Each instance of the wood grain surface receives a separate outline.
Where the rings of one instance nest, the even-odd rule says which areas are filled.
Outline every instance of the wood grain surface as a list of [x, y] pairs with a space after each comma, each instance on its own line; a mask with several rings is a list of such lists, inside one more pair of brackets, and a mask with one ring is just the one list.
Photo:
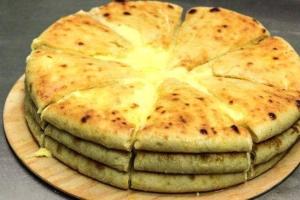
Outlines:
[[33, 153], [37, 151], [38, 147], [27, 127], [24, 117], [24, 110], [23, 106], [24, 94], [24, 74], [16, 83], [11, 90], [6, 100], [3, 113], [4, 127], [7, 139], [10, 145], [15, 153], [25, 166], [44, 181], [56, 188], [72, 196], [85, 199], [110, 199], [114, 200], [129, 199], [141, 199], [145, 200], [162, 199], [200, 199], [223, 199], [247, 199], [258, 195], [267, 191], [285, 179], [300, 163], [300, 143], [298, 142], [279, 163], [270, 170], [262, 175], [252, 180], [242, 184], [225, 189], [212, 192], [199, 193], [181, 194], [169, 194], [149, 193], [131, 190], [121, 190], [104, 184], [80, 174], [66, 166], [54, 158], [41, 158], [33, 157]]

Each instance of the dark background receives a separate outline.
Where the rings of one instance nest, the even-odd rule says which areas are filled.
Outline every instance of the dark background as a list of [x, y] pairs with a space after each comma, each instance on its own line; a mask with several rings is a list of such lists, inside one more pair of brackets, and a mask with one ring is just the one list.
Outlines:
[[[29, 54], [31, 41], [41, 33], [41, 31], [60, 17], [77, 11], [81, 9], [88, 10], [93, 7], [104, 3], [108, 1], [84, 0], [0, 0], [0, 99], [1, 113], [3, 112], [3, 107], [7, 94], [14, 83], [24, 72], [26, 56]], [[272, 34], [282, 36], [290, 42], [299, 53], [300, 51], [300, 0], [291, 0], [287, 1], [281, 0], [224, 0], [220, 1], [214, 0], [208, 0], [174, 1], [170, 0], [170, 2], [177, 3], [188, 9], [193, 6], [220, 6], [238, 11], [251, 16], [262, 22]], [[57, 191], [53, 188], [37, 178], [22, 165], [13, 154], [6, 141], [3, 128], [2, 114], [1, 114], [0, 141], [0, 199], [64, 199], [69, 197]], [[279, 185], [267, 193], [260, 196], [259, 199], [286, 199], [291, 200], [296, 199], [300, 199], [300, 169], [298, 168], [291, 176]]]

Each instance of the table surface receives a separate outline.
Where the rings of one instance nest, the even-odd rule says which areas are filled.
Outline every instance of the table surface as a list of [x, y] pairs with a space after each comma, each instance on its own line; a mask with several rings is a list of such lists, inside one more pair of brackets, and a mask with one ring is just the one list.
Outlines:
[[[86, 10], [90, 8], [108, 2], [97, 0], [87, 0], [83, 1], [75, 0], [17, 0], [0, 0], [0, 100], [1, 108], [0, 151], [0, 200], [5, 199], [38, 199], [71, 199], [68, 196], [56, 190], [42, 181], [25, 168], [16, 157], [10, 148], [5, 138], [2, 119], [3, 107], [6, 97], [10, 89], [16, 81], [24, 72], [25, 64], [25, 60], [30, 51], [30, 46], [32, 39], [38, 36], [47, 26], [60, 17], [81, 9]], [[300, 0], [275, 1], [271, 0], [245, 0], [241, 1], [233, 0], [222, 0], [218, 1], [206, 0], [174, 1], [170, 0], [170, 2], [178, 3], [186, 9], [197, 5], [206, 6], [219, 6], [235, 10], [254, 17], [263, 23], [273, 35], [281, 36], [288, 40], [299, 53], [300, 51]], [[256, 199], [287, 199], [291, 200], [300, 198], [300, 168], [297, 168], [287, 179], [267, 193], [261, 195]]]

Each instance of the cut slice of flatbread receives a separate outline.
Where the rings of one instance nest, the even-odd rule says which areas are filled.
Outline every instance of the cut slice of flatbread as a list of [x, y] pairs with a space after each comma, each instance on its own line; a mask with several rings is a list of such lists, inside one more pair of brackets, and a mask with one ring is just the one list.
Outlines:
[[215, 75], [225, 77], [232, 77], [242, 79], [250, 80], [254, 82], [261, 83], [285, 89], [294, 90], [300, 90], [300, 81], [299, 77], [300, 71], [300, 61], [299, 56], [290, 44], [282, 38], [278, 37], [269, 37], [257, 43], [227, 54], [208, 63], [212, 66]]
[[132, 42], [133, 44], [140, 43], [157, 47], [167, 48], [170, 44], [173, 38], [174, 32], [179, 24], [182, 11], [181, 7], [177, 5], [165, 2], [151, 1], [125, 1], [123, 2], [113, 2], [91, 10], [90, 13], [94, 17], [111, 28], [128, 40]]
[[297, 108], [298, 104], [298, 93], [288, 92], [283, 90], [261, 84], [258, 84], [243, 80], [229, 78], [211, 77], [212, 78], [199, 79], [199, 83], [203, 85], [214, 95], [219, 99], [222, 109], [232, 118], [236, 121], [246, 124], [251, 129], [254, 142], [258, 143], [281, 133], [290, 127], [299, 119], [300, 115], [299, 109]]
[[86, 157], [101, 163], [118, 170], [128, 172], [131, 155], [130, 152], [108, 149], [100, 145], [77, 138], [66, 132], [58, 129], [49, 124], [45, 130], [45, 134], [55, 140], [78, 153]]
[[50, 151], [53, 156], [62, 162], [66, 165], [79, 172], [87, 176], [95, 179], [101, 182], [118, 187], [124, 189], [129, 189], [129, 174], [127, 173], [116, 170], [89, 159], [71, 150], [47, 136], [45, 138], [45, 147]]
[[137, 139], [135, 143], [135, 148], [141, 150], [145, 150], [157, 152], [188, 152], [192, 153], [209, 152], [246, 152], [251, 150], [252, 146], [251, 136], [248, 130], [235, 123], [224, 113], [220, 109], [213, 97], [203, 92], [192, 87], [188, 84], [172, 79], [167, 79], [160, 87], [158, 93], [158, 99], [156, 103], [154, 112], [149, 116], [145, 126], [142, 130], [137, 133]]
[[125, 65], [117, 62], [103, 61], [83, 56], [79, 56], [75, 54], [47, 48], [41, 48], [32, 52], [27, 61], [26, 74], [26, 86], [32, 99], [37, 107], [39, 112], [50, 103], [55, 102], [67, 94], [73, 91], [95, 87], [101, 87], [102, 85], [106, 85], [116, 81], [119, 79], [123, 79], [131, 77], [135, 72]]
[[183, 66], [189, 69], [191, 69], [198, 65], [202, 64], [227, 52], [253, 41], [258, 40], [269, 35], [268, 31], [256, 20], [252, 18], [227, 9], [222, 8], [200, 7], [196, 7], [189, 10], [186, 15], [185, 20], [179, 30], [177, 35], [174, 52], [174, 60], [173, 65], [178, 66]]
[[296, 125], [292, 125], [294, 126], [283, 133], [277, 136], [270, 138], [270, 139], [260, 143], [256, 144], [254, 144], [252, 153], [254, 157], [253, 164], [255, 165], [266, 162], [278, 154], [288, 150], [297, 140], [300, 132]]
[[163, 173], [176, 174], [217, 174], [230, 173], [243, 172], [247, 171], [250, 167], [250, 156], [248, 156], [248, 153], [204, 153], [200, 154], [160, 153], [153, 152], [137, 151], [134, 161], [134, 169], [138, 171], [143, 171]]
[[33, 119], [37, 122], [40, 127], [44, 130], [47, 124], [44, 120], [42, 120], [40, 116], [37, 112], [37, 108], [36, 107], [32, 101], [26, 89], [25, 88], [25, 92], [24, 107], [25, 113], [27, 113], [31, 115]]
[[60, 19], [54, 23], [39, 36], [38, 38], [33, 41], [32, 48], [36, 49], [42, 46], [47, 46], [60, 49], [71, 51], [75, 51], [82, 54], [91, 56], [100, 55], [114, 55], [116, 56], [125, 55], [127, 51], [131, 48], [131, 44], [119, 35], [106, 26], [102, 24], [98, 21], [94, 19], [85, 12], [81, 11], [72, 15], [64, 17]]
[[163, 174], [133, 171], [131, 175], [131, 188], [139, 190], [147, 191], [151, 192], [174, 193], [200, 192], [215, 190], [243, 183], [246, 179], [245, 173], [226, 174], [208, 175], [181, 175]]
[[260, 164], [256, 165], [249, 171], [248, 172], [248, 180], [252, 179], [262, 174], [270, 169], [274, 166], [283, 158], [286, 153], [287, 152], [283, 152], [274, 157], [270, 160], [267, 162]]
[[38, 122], [36, 122], [34, 118], [30, 112], [25, 107], [25, 118], [29, 129], [32, 134], [33, 137], [41, 148], [43, 145], [44, 133], [40, 126], [39, 126]]
[[108, 86], [99, 88], [95, 88], [82, 91], [76, 91], [63, 98], [56, 103], [49, 105], [42, 113], [42, 118], [56, 127], [83, 139], [100, 144], [108, 148], [130, 151], [136, 130], [145, 123], [146, 118], [151, 111], [155, 100], [155, 88], [150, 84], [137, 80], [131, 80], [131, 81], [118, 84], [112, 84]]

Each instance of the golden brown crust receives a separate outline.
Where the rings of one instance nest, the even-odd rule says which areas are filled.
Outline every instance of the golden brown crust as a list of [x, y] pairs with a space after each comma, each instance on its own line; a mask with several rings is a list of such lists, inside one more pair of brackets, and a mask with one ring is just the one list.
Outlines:
[[138, 132], [135, 147], [137, 149], [153, 151], [166, 152], [231, 152], [250, 151], [252, 146], [250, 133], [244, 128], [235, 123], [224, 113], [220, 110], [216, 101], [210, 96], [193, 88], [187, 84], [176, 80], [171, 79], [164, 82], [160, 88], [158, 99], [156, 103], [154, 112], [149, 116], [145, 128]]
[[189, 69], [191, 69], [231, 50], [244, 45], [250, 42], [269, 35], [268, 31], [256, 20], [252, 18], [233, 11], [222, 8], [200, 7], [196, 7], [189, 10], [186, 14], [185, 20], [179, 30], [175, 41], [176, 45], [174, 52], [175, 62], [174, 60], [174, 65], [179, 66], [183, 66]]
[[300, 113], [297, 106], [298, 94], [294, 92], [285, 92], [284, 90], [260, 84], [252, 83], [247, 81], [228, 78], [219, 78], [198, 79], [201, 84], [202, 84], [228, 108], [239, 114], [237, 115], [229, 113], [229, 114], [235, 121], [240, 121], [248, 126], [252, 130], [254, 143], [260, 142], [281, 133], [293, 125], [300, 117]]
[[233, 77], [241, 79], [244, 79], [268, 85], [291, 90], [300, 90], [300, 81], [299, 77], [300, 71], [300, 61], [299, 56], [295, 50], [291, 47], [289, 43], [282, 38], [273, 36], [265, 39], [256, 44], [251, 45], [226, 55], [215, 60], [210, 63], [216, 76]]
[[60, 49], [75, 51], [83, 54], [92, 56], [97, 55], [124, 55], [131, 47], [130, 43], [129, 43], [123, 38], [119, 35], [107, 27], [91, 17], [86, 13], [81, 11], [72, 15], [64, 17], [60, 19], [53, 24], [41, 34], [38, 38], [34, 40], [32, 46], [34, 50], [44, 45]]
[[126, 1], [122, 3], [112, 2], [101, 7], [92, 9], [91, 14], [97, 18], [107, 21], [107, 22], [119, 25], [126, 25], [139, 31], [145, 43], [148, 44], [159, 47], [168, 47], [172, 41], [174, 32], [177, 26], [179, 25], [182, 8], [177, 5], [165, 2], [151, 1]]
[[103, 61], [85, 56], [81, 56], [73, 53], [47, 48], [39, 48], [39, 49], [32, 51], [27, 61], [26, 74], [26, 84], [32, 98], [40, 111], [50, 103], [54, 102], [61, 98], [67, 94], [76, 90], [80, 90], [98, 86], [99, 87], [106, 85], [119, 79], [130, 77], [130, 74], [134, 72], [124, 64], [118, 63], [117, 62]]

